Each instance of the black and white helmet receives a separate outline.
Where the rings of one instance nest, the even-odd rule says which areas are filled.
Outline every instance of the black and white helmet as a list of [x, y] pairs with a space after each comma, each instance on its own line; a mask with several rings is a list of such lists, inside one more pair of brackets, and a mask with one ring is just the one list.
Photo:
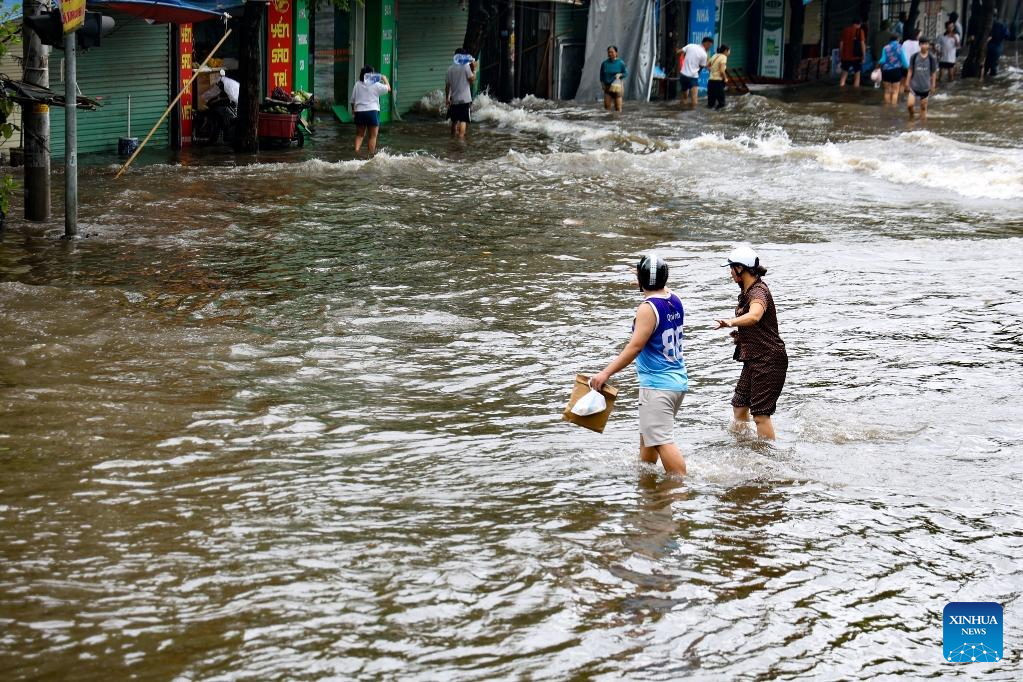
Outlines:
[[663, 289], [666, 286], [668, 278], [668, 266], [666, 261], [653, 251], [642, 256], [637, 267], [637, 278], [640, 289], [652, 291]]

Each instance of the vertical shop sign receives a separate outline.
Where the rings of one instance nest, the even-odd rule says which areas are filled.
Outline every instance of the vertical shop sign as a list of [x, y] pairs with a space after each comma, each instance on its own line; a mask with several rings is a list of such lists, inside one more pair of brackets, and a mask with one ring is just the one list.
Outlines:
[[[193, 29], [192, 24], [180, 24], [179, 29], [179, 47], [180, 63], [178, 88], [185, 88], [191, 78], [193, 70]], [[189, 86], [179, 100], [181, 129], [181, 141], [182, 145], [191, 143], [193, 110], [193, 99], [192, 90]]]
[[292, 23], [291, 0], [271, 0], [269, 4], [268, 17], [268, 92], [272, 92], [276, 87], [282, 87], [290, 93], [292, 89]]
[[760, 75], [773, 78], [780, 78], [782, 74], [783, 35], [784, 29], [784, 0], [764, 0], [762, 15], [762, 28], [760, 66]]
[[311, 91], [310, 82], [309, 52], [310, 36], [310, 19], [309, 0], [295, 0], [294, 39], [294, 90]]
[[[716, 0], [691, 0], [689, 23], [690, 27], [688, 43], [699, 45], [704, 37], [714, 36], [716, 27]], [[709, 73], [708, 69], [702, 69], [699, 76], [699, 93], [704, 95], [709, 79]]]

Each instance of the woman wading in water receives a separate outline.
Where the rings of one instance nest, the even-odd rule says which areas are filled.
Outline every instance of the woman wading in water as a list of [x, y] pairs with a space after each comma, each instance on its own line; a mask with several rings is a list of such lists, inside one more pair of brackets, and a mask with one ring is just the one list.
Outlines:
[[748, 246], [741, 246], [731, 252], [724, 266], [729, 267], [732, 280], [741, 288], [734, 318], [717, 320], [715, 328], [734, 327], [732, 334], [736, 344], [735, 359], [744, 363], [731, 403], [735, 421], [734, 427], [743, 428], [752, 414], [758, 437], [774, 441], [775, 433], [771, 419], [785, 381], [788, 363], [785, 346], [779, 335], [776, 309], [769, 289], [761, 277], [767, 274], [767, 268], [761, 265], [756, 252]]

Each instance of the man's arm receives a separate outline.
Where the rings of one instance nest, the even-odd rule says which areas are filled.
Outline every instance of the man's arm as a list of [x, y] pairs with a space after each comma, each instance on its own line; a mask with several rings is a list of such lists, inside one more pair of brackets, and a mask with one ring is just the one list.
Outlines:
[[470, 85], [474, 83], [476, 79], [477, 63], [474, 59], [468, 66], [469, 68], [469, 73], [467, 73], [467, 78]]
[[612, 375], [629, 366], [643, 349], [656, 327], [656, 318], [650, 305], [642, 303], [637, 311], [634, 331], [627, 345], [615, 359], [602, 371], [591, 378], [590, 386], [599, 391]]

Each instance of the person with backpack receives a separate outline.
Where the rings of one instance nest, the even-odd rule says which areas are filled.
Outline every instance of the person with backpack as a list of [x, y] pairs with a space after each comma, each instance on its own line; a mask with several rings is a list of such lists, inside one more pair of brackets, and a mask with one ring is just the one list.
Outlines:
[[912, 57], [909, 63], [909, 69], [907, 79], [909, 87], [907, 95], [907, 108], [911, 119], [915, 116], [915, 100], [920, 99], [920, 121], [926, 121], [928, 101], [930, 95], [936, 88], [936, 80], [939, 67], [938, 60], [934, 54], [930, 52], [930, 41], [924, 37], [919, 39], [920, 51]]
[[885, 104], [897, 105], [903, 79], [908, 65], [908, 61], [896, 35], [892, 34], [889, 42], [880, 50], [879, 61], [882, 74], [883, 94], [883, 100]]
[[599, 391], [612, 375], [626, 368], [635, 360], [640, 389], [639, 396], [640, 460], [654, 464], [659, 460], [667, 473], [683, 476], [686, 472], [686, 463], [674, 439], [674, 421], [688, 389], [688, 377], [683, 354], [683, 328], [685, 313], [682, 301], [676, 293], [667, 288], [668, 263], [656, 253], [648, 253], [641, 258], [636, 269], [637, 284], [644, 298], [636, 311], [631, 338], [620, 354], [603, 370], [590, 379], [590, 387]]
[[864, 57], [866, 50], [866, 41], [864, 32], [862, 28], [860, 19], [856, 18], [851, 24], [842, 31], [839, 47], [842, 72], [840, 78], [839, 87], [845, 87], [848, 75], [853, 73], [853, 87], [859, 88]]

